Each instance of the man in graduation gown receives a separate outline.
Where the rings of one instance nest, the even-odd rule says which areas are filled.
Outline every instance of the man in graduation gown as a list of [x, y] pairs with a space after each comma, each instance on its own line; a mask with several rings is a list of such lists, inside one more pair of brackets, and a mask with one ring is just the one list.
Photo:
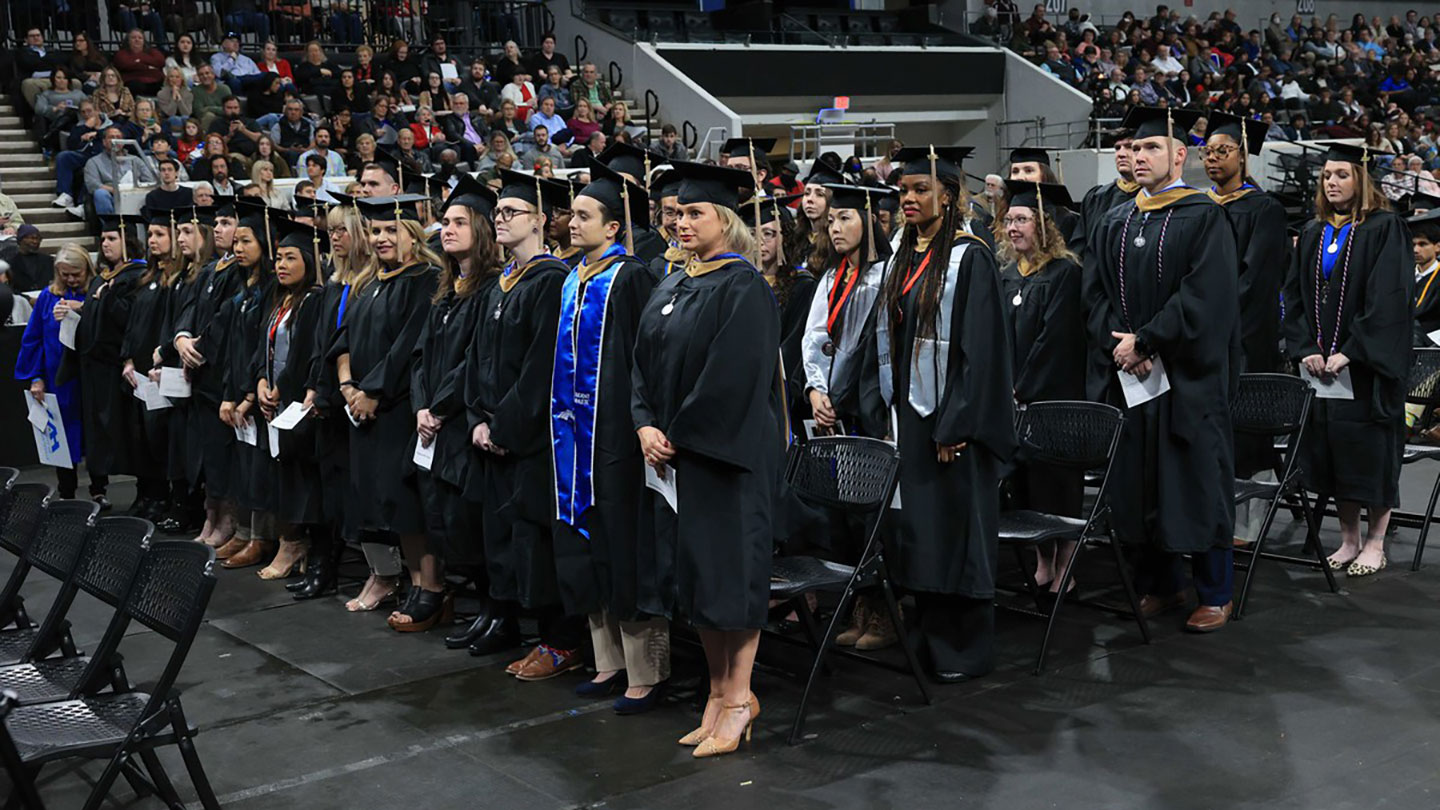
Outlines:
[[1128, 130], [1121, 130], [1116, 136], [1113, 159], [1118, 177], [1112, 182], [1092, 187], [1084, 196], [1080, 205], [1081, 224], [1066, 244], [1078, 255], [1084, 259], [1092, 230], [1101, 222], [1108, 211], [1134, 198], [1140, 187], [1135, 181], [1131, 163], [1131, 149], [1132, 133]]
[[727, 140], [721, 148], [721, 165], [750, 173], [762, 187], [769, 176], [769, 167], [768, 154], [776, 145], [778, 139], [768, 138], [735, 137]]
[[[1429, 209], [1406, 220], [1410, 232], [1415, 266], [1413, 345], [1418, 348], [1440, 346], [1440, 285], [1435, 284], [1440, 268], [1440, 209]], [[1407, 424], [1412, 430], [1424, 430], [1415, 440], [1429, 444], [1440, 444], [1440, 427], [1424, 427], [1424, 406], [1406, 403]]]
[[[657, 155], [626, 143], [615, 142], [599, 155], [599, 162], [609, 169], [645, 189], [649, 193], [651, 184], [650, 177], [652, 166], [656, 161]], [[647, 217], [633, 223], [633, 255], [648, 264], [664, 256], [667, 246], [665, 238], [652, 227]]]
[[665, 250], [659, 258], [650, 261], [649, 268], [657, 280], [677, 270], [682, 270], [688, 255], [681, 247], [673, 225], [678, 216], [678, 196], [681, 178], [678, 171], [672, 168], [659, 173], [652, 179], [650, 191], [652, 198], [656, 200], [657, 230], [661, 238], [665, 240]]
[[[1046, 149], [1023, 147], [1011, 150], [1009, 161], [1009, 179], [1034, 183], [1039, 182], [1057, 184], [1061, 182], [1052, 167], [1050, 157]], [[1055, 208], [1055, 224], [1069, 244], [1081, 220], [1068, 205]]]
[[[1200, 603], [1185, 625], [1192, 632], [1209, 632], [1225, 626], [1233, 610], [1233, 452], [1229, 408], [1235, 373], [1231, 358], [1238, 318], [1235, 241], [1222, 209], [1200, 190], [1184, 185], [1180, 175], [1187, 155], [1185, 139], [1198, 114], [1154, 108], [1135, 108], [1125, 122], [1136, 129], [1132, 149], [1135, 178], [1143, 187], [1135, 200], [1110, 211], [1096, 228], [1082, 281], [1092, 348], [1113, 362], [1107, 371], [1099, 360], [1091, 363], [1087, 389], [1090, 398], [1126, 409], [1126, 420], [1110, 476], [1111, 522], [1119, 540], [1143, 546], [1137, 579], [1142, 611], [1148, 617], [1185, 604], [1181, 554], [1191, 554], [1194, 583]], [[1122, 383], [1163, 374], [1171, 390], [1127, 409]]]

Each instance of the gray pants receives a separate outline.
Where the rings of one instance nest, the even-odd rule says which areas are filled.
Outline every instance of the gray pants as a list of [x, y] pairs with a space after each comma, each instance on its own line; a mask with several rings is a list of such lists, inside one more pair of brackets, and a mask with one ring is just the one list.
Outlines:
[[670, 644], [667, 620], [660, 618], [629, 622], [616, 620], [605, 611], [588, 616], [597, 672], [625, 670], [629, 686], [653, 686], [670, 676]]

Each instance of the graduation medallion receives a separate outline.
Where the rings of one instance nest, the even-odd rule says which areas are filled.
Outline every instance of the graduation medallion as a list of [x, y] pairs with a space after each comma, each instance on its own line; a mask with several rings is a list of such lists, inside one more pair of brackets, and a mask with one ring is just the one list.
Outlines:
[[1142, 247], [1145, 245], [1146, 241], [1143, 235], [1137, 235], [1133, 242], [1136, 247]]
[[661, 310], [661, 314], [664, 316], [668, 316], [673, 312], [675, 300], [679, 296], [674, 296]]
[[1338, 242], [1332, 241], [1327, 248], [1327, 253], [1334, 254], [1338, 251]]
[[500, 320], [502, 311], [503, 302], [499, 302], [496, 307], [493, 314], [493, 320]]
[[835, 352], [835, 347], [833, 341], [826, 341], [821, 348], [822, 354], [828, 357], [834, 356]]
[[1022, 305], [1023, 301], [1022, 295], [1018, 291], [1012, 299], [1012, 305], [1017, 307]]

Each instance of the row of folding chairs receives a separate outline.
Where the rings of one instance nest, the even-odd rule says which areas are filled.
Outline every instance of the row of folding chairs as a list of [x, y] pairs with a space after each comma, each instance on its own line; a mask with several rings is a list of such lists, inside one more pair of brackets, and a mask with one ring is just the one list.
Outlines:
[[[198, 731], [185, 717], [176, 682], [203, 620], [216, 581], [213, 550], [197, 543], [153, 541], [154, 527], [146, 520], [130, 517], [98, 517], [98, 506], [90, 501], [53, 499], [47, 484], [17, 483], [18, 470], [0, 467], [0, 549], [13, 556], [11, 573], [0, 592], [0, 759], [14, 787], [10, 802], [28, 810], [44, 808], [36, 783], [43, 767], [66, 760], [100, 760], [106, 763], [100, 777], [91, 785], [84, 810], [99, 810], [117, 778], [124, 778], [139, 795], [156, 795], [171, 808], [184, 807], [155, 750], [163, 746], [177, 746], [202, 806], [212, 810], [219, 806], [192, 740]], [[171, 651], [162, 668], [142, 683], [133, 681], [122, 663], [128, 633], [137, 624], [169, 642]], [[95, 649], [88, 654], [78, 649], [71, 626], [70, 611], [82, 594], [99, 601], [111, 614]], [[58, 591], [39, 623], [28, 612], [23, 594], [43, 577], [58, 585]]]
[[[831, 657], [851, 658], [911, 674], [925, 703], [932, 698], [911, 646], [902, 638], [904, 667], [833, 645], [858, 591], [879, 591], [895, 628], [904, 627], [884, 559], [881, 528], [898, 482], [899, 454], [890, 442], [858, 437], [821, 437], [792, 447], [785, 478], [793, 494], [812, 505], [865, 516], [869, 532], [857, 563], [852, 566], [808, 556], [776, 557], [770, 597], [782, 605], [776, 612], [794, 610], [814, 655], [789, 738], [792, 745], [801, 739], [811, 692]], [[1040, 402], [1025, 407], [1017, 419], [1018, 442], [1024, 459], [1085, 474], [1096, 491], [1086, 516], [1077, 518], [1024, 509], [1000, 514], [999, 543], [1012, 548], [1046, 627], [1033, 672], [1041, 674], [1077, 563], [1086, 548], [1099, 544], [1110, 548], [1129, 607], [1145, 644], [1150, 642], [1150, 630], [1142, 614], [1121, 545], [1109, 536], [1109, 474], [1124, 423], [1124, 413], [1112, 406], [1089, 402]], [[1299, 459], [1315, 394], [1307, 383], [1291, 374], [1242, 374], [1232, 398], [1231, 417], [1235, 434], [1269, 442], [1276, 448], [1275, 481], [1234, 480], [1234, 504], [1263, 501], [1267, 507], [1255, 542], [1237, 551], [1237, 567], [1242, 573], [1233, 616], [1243, 618], [1262, 559], [1297, 564], [1321, 570], [1331, 593], [1339, 590], [1318, 538], [1322, 501], [1312, 502], [1303, 485]], [[1077, 543], [1062, 573], [1057, 596], [1047, 607], [1021, 551], [1051, 541]], [[1408, 400], [1425, 408], [1429, 416], [1440, 400], [1440, 349], [1415, 350]], [[1305, 525], [1305, 557], [1269, 551], [1269, 536], [1280, 508], [1290, 508]], [[1413, 567], [1418, 568], [1440, 493], [1440, 474], [1424, 513], [1401, 515], [1421, 529]], [[838, 594], [832, 617], [822, 630], [807, 603], [806, 593]], [[1440, 448], [1407, 444], [1404, 463], [1440, 458]]]

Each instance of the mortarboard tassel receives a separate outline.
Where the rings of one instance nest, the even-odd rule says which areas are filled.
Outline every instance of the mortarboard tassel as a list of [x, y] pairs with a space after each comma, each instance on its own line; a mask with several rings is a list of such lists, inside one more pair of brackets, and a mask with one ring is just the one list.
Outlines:
[[940, 187], [938, 179], [937, 166], [938, 156], [935, 151], [933, 143], [929, 145], [929, 158], [931, 189], [933, 195], [933, 201], [930, 214], [938, 216], [940, 212]]
[[620, 182], [621, 186], [622, 206], [624, 209], [625, 235], [625, 239], [624, 243], [627, 253], [633, 255], [634, 253], [633, 230], [629, 192], [628, 190], [629, 182], [622, 178]]
[[128, 263], [128, 252], [126, 244], [126, 239], [124, 219], [123, 213], [117, 208], [116, 212], [118, 221], [118, 227], [121, 245], [122, 260], [122, 264]]
[[872, 210], [872, 196], [868, 188], [865, 192], [865, 234], [868, 245], [866, 260], [867, 266], [878, 261], [878, 251], [876, 245], [876, 236], [874, 228], [875, 219]]
[[1171, 184], [1177, 179], [1168, 176], [1168, 172], [1173, 171], [1174, 155], [1174, 135], [1173, 112], [1171, 107], [1166, 105], [1166, 128], [1167, 160], [1167, 179]]
[[1037, 214], [1037, 233], [1039, 245], [1042, 249], [1045, 247], [1046, 237], [1046, 233], [1044, 207], [1044, 200], [1041, 191], [1041, 183], [1038, 179], [1035, 181], [1037, 198], [1036, 206]]
[[778, 200], [772, 199], [772, 207], [774, 212], [777, 225], [777, 233], [776, 258], [777, 268], [785, 266], [786, 259], [784, 251], [784, 232]]
[[760, 202], [761, 186], [759, 178], [753, 139], [747, 139], [750, 162], [750, 170], [754, 187], [752, 191], [752, 204], [755, 222], [754, 234], [755, 244], [755, 253], [753, 257], [753, 265], [758, 268], [762, 265], [759, 248], [760, 240], [760, 218], [761, 211]]

